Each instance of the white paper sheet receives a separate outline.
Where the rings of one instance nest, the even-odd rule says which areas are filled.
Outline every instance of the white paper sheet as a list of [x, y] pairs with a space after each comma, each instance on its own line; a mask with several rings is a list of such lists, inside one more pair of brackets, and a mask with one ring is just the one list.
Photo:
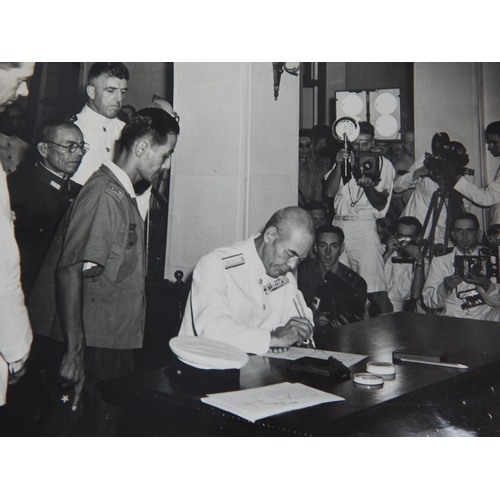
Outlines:
[[267, 417], [297, 409], [305, 408], [329, 402], [343, 401], [344, 398], [298, 383], [283, 382], [279, 384], [237, 391], [213, 394], [201, 399], [205, 403], [237, 415], [252, 422]]
[[297, 347], [290, 347], [287, 351], [280, 353], [276, 353], [268, 352], [263, 356], [281, 359], [292, 360], [298, 359], [306, 356], [321, 359], [328, 359], [331, 355], [342, 362], [345, 366], [349, 367], [368, 357], [367, 356], [358, 354], [339, 352]]

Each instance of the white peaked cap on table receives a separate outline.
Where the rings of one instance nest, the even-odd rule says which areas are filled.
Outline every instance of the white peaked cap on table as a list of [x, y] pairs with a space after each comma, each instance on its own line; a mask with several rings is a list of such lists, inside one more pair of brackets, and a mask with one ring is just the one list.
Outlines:
[[245, 352], [231, 345], [218, 341], [201, 337], [191, 336], [180, 336], [172, 338], [169, 342], [170, 347], [174, 354], [183, 362], [191, 366], [202, 369], [239, 369], [247, 364], [249, 357]]

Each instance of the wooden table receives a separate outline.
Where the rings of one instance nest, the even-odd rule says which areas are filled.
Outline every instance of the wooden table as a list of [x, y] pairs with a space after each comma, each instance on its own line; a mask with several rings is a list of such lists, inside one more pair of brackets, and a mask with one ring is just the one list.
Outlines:
[[[202, 403], [195, 387], [179, 387], [163, 368], [101, 383], [100, 388], [103, 399], [123, 407], [134, 422], [129, 432], [144, 435], [296, 435], [331, 436], [449, 436], [465, 435], [500, 436], [500, 327], [499, 323], [402, 313], [398, 313], [338, 328], [333, 334], [316, 338], [317, 348], [362, 354], [370, 356], [351, 368], [353, 373], [365, 371], [366, 361], [392, 361], [392, 351], [403, 347], [416, 351], [448, 351], [448, 361], [469, 365], [469, 370], [409, 364], [397, 365], [397, 377], [379, 389], [366, 388], [349, 381], [337, 382], [300, 380], [343, 397], [346, 401], [326, 404], [286, 413], [252, 423]], [[240, 371], [240, 389], [267, 385], [287, 380], [287, 361], [250, 355], [250, 362]]]

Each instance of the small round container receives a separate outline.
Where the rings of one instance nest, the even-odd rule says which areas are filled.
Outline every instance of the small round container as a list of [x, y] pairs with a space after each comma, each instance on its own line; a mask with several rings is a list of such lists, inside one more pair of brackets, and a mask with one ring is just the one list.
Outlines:
[[389, 362], [368, 362], [366, 366], [366, 370], [368, 373], [382, 377], [385, 380], [393, 380], [396, 375], [396, 368], [394, 364]]
[[384, 384], [384, 380], [381, 376], [375, 375], [368, 373], [355, 373], [352, 379], [354, 383], [367, 387], [374, 388], [381, 388]]

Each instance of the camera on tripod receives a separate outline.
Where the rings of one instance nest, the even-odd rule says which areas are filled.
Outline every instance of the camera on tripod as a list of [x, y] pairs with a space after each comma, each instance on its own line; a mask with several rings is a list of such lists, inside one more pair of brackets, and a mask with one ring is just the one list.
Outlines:
[[424, 165], [428, 171], [428, 176], [435, 182], [444, 186], [445, 189], [450, 190], [456, 182], [455, 179], [457, 175], [474, 175], [474, 170], [465, 168], [469, 162], [469, 158], [466, 152], [466, 148], [459, 142], [454, 141], [450, 141], [448, 134], [443, 132], [439, 132], [434, 135], [431, 145], [432, 154], [427, 152], [425, 154]]
[[495, 277], [498, 281], [499, 275], [499, 269], [498, 256], [486, 248], [482, 248], [479, 250], [480, 254], [476, 256], [464, 255], [456, 255], [454, 263], [456, 273], [462, 277], [464, 277], [470, 274], [476, 277], [480, 277], [485, 276], [489, 278]]
[[398, 236], [397, 239], [400, 245], [397, 251], [399, 256], [392, 257], [391, 260], [394, 263], [401, 263], [399, 264], [408, 263], [413, 263], [417, 260], [413, 257], [404, 250], [410, 245], [419, 246], [418, 242], [408, 236]]

